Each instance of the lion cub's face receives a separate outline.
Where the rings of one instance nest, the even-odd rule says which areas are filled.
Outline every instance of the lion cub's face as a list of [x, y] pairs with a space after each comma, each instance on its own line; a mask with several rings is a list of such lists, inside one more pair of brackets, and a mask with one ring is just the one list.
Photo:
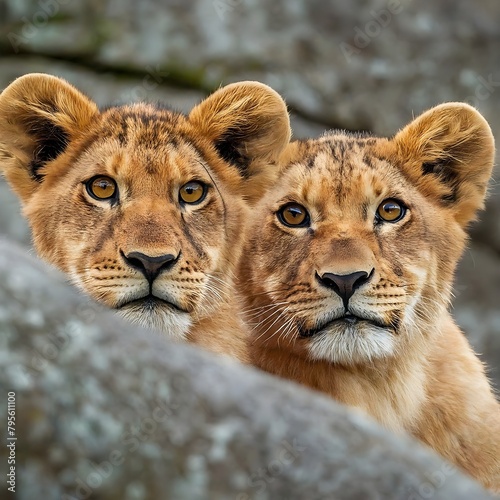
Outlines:
[[188, 116], [145, 104], [112, 108], [100, 114], [94, 104], [65, 82], [45, 75], [29, 75], [14, 82], [0, 97], [0, 145], [1, 165], [7, 179], [20, 196], [33, 232], [35, 245], [41, 256], [65, 271], [74, 283], [95, 299], [120, 312], [130, 319], [182, 339], [194, 323], [213, 314], [228, 299], [233, 270], [241, 248], [241, 228], [248, 205], [273, 175], [270, 165], [289, 139], [288, 116], [283, 102], [276, 93], [263, 85], [250, 82], [230, 86], [220, 90], [197, 106]]
[[183, 119], [167, 112], [141, 106], [119, 109], [103, 114], [101, 125], [71, 160], [71, 168], [42, 182], [38, 193], [28, 205], [25, 212], [31, 224], [38, 251], [66, 272], [74, 283], [95, 299], [120, 312], [129, 319], [182, 336], [197, 318], [208, 315], [227, 292], [227, 262], [233, 258], [228, 252], [228, 241], [236, 240], [232, 226], [238, 223], [244, 209], [238, 199], [239, 191], [236, 182], [233, 188], [214, 172], [201, 146], [185, 136], [177, 136], [179, 128], [174, 123]]
[[429, 112], [397, 135], [393, 140], [357, 137], [344, 134], [327, 135], [320, 139], [294, 143], [290, 147], [290, 159], [279, 182], [264, 198], [256, 215], [246, 252], [252, 255], [251, 264], [242, 264], [246, 287], [247, 319], [254, 325], [256, 350], [262, 357], [276, 351], [291, 351], [302, 357], [342, 364], [361, 364], [394, 355], [408, 343], [431, 334], [448, 302], [454, 269], [462, 251], [465, 235], [463, 229], [482, 202], [493, 159], [492, 133], [480, 115], [468, 106], [451, 105]]

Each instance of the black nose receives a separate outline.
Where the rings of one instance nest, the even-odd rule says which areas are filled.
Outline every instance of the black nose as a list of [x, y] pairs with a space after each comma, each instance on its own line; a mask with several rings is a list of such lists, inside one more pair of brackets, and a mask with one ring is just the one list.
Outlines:
[[167, 254], [154, 257], [138, 252], [132, 252], [126, 255], [122, 251], [122, 255], [126, 263], [133, 268], [139, 270], [151, 284], [156, 279], [161, 272], [172, 267], [178, 259], [179, 255], [175, 256], [171, 254]]
[[330, 273], [325, 273], [321, 276], [317, 275], [319, 282], [334, 291], [342, 298], [345, 308], [347, 309], [349, 299], [350, 299], [356, 290], [371, 279], [374, 269], [369, 274], [364, 271], [360, 271], [345, 275], [341, 275]]

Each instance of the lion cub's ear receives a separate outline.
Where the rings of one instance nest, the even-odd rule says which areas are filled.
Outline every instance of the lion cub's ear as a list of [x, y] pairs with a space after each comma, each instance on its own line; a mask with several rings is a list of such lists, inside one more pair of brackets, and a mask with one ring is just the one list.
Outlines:
[[268, 86], [258, 82], [247, 81], [231, 84], [216, 91], [192, 110], [189, 116], [189, 121], [204, 135], [213, 142], [218, 154], [225, 160], [236, 167], [244, 179], [257, 179], [262, 185], [266, 178], [270, 179], [277, 174], [278, 169], [270, 166], [278, 160], [281, 153], [288, 144], [291, 137], [290, 121], [286, 105], [280, 95]]
[[98, 106], [65, 81], [53, 76], [41, 74], [29, 74], [17, 79], [0, 94], [0, 170], [22, 201], [26, 202], [35, 191], [42, 180], [48, 164], [62, 153], [70, 142], [79, 137], [99, 114]]
[[429, 110], [418, 117], [398, 133], [393, 140], [399, 162], [407, 175], [426, 196], [433, 197], [454, 211], [456, 220], [463, 226], [473, 220], [478, 209], [483, 207], [488, 182], [491, 175], [494, 162], [494, 139], [488, 123], [476, 109], [464, 103], [445, 103]]

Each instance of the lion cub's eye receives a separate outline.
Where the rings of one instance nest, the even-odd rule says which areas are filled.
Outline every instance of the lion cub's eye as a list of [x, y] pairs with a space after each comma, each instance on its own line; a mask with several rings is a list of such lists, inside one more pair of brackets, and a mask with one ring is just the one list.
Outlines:
[[289, 203], [280, 208], [277, 214], [280, 222], [287, 226], [292, 227], [303, 227], [308, 226], [310, 221], [310, 217], [308, 212], [302, 205], [295, 203]]
[[117, 187], [116, 183], [112, 178], [105, 176], [98, 176], [93, 178], [86, 182], [86, 186], [88, 194], [94, 198], [98, 200], [109, 200], [115, 197], [117, 191]]
[[201, 202], [205, 197], [207, 189], [206, 190], [206, 185], [198, 181], [190, 181], [180, 188], [179, 195], [180, 201], [184, 203], [191, 204], [196, 204]]
[[393, 199], [387, 199], [382, 202], [377, 209], [376, 218], [382, 221], [394, 223], [399, 221], [405, 216], [406, 212], [406, 208], [399, 202]]

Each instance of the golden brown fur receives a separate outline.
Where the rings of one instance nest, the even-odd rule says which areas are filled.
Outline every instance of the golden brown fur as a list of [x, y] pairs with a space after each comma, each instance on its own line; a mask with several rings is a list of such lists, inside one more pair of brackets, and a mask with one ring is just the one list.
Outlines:
[[[409, 431], [491, 489], [500, 490], [500, 407], [492, 392], [482, 366], [448, 311], [454, 272], [465, 245], [467, 226], [482, 205], [493, 165], [494, 143], [490, 128], [480, 114], [467, 104], [452, 103], [438, 106], [420, 116], [391, 139], [358, 136], [334, 132], [319, 139], [293, 142], [282, 156], [283, 174], [278, 183], [266, 194], [254, 212], [244, 254], [252, 257], [242, 261], [240, 272], [248, 322], [253, 328], [251, 354], [255, 366], [324, 392], [346, 404], [361, 409], [395, 432]], [[298, 203], [309, 212], [310, 221], [301, 227], [284, 224], [283, 207]], [[381, 220], [379, 209], [388, 199], [397, 200], [407, 211], [395, 222]], [[356, 278], [349, 297], [343, 283]]]
[[[256, 82], [233, 84], [219, 90], [193, 109], [189, 116], [147, 104], [116, 107], [100, 112], [94, 103], [63, 80], [48, 75], [32, 74], [16, 80], [0, 95], [0, 169], [21, 200], [24, 212], [32, 228], [35, 247], [42, 257], [68, 274], [73, 282], [92, 297], [142, 325], [163, 331], [175, 338], [188, 340], [214, 351], [246, 359], [244, 326], [239, 318], [233, 292], [233, 271], [241, 249], [241, 227], [247, 217], [248, 208], [272, 179], [275, 169], [265, 169], [288, 143], [290, 136], [288, 115], [283, 100], [270, 88]], [[86, 184], [96, 176], [107, 176], [117, 184], [116, 199], [95, 200]], [[192, 180], [203, 184], [207, 194], [199, 204], [185, 204], [180, 197], [180, 189]], [[162, 260], [167, 256], [169, 261], [147, 275], [146, 264]]]

